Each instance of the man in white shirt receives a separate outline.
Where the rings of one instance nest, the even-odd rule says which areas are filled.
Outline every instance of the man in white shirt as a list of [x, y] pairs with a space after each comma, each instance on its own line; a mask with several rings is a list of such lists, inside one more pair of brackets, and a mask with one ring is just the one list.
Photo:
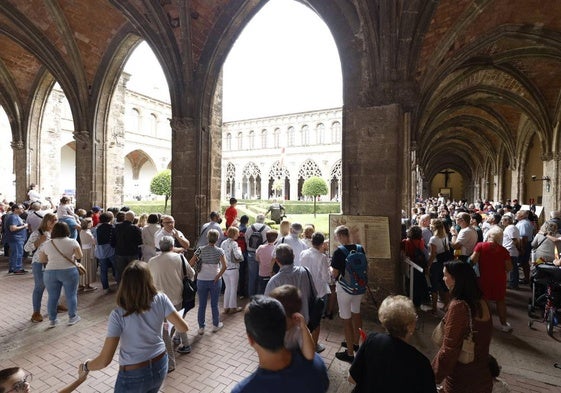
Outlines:
[[518, 263], [519, 259], [520, 237], [520, 233], [517, 227], [513, 223], [513, 217], [511, 213], [505, 213], [501, 219], [501, 223], [504, 228], [503, 233], [503, 245], [510, 253], [513, 268], [509, 274], [509, 280], [508, 289], [518, 289], [519, 285], [519, 280]]
[[181, 253], [186, 252], [190, 245], [189, 240], [185, 237], [183, 233], [175, 228], [175, 221], [172, 215], [163, 215], [161, 219], [162, 228], [155, 233], [154, 238], [154, 244], [158, 246], [161, 240], [164, 236], [171, 236], [174, 240], [174, 246], [172, 251], [177, 253]]
[[478, 239], [476, 231], [470, 227], [470, 222], [471, 218], [469, 214], [464, 212], [456, 214], [456, 222], [460, 227], [461, 229], [458, 234], [454, 226], [451, 228], [452, 238], [452, 246], [454, 250], [460, 249], [461, 251], [460, 259], [466, 262], [473, 252]]
[[277, 247], [281, 244], [286, 244], [290, 245], [293, 251], [294, 255], [294, 266], [300, 266], [300, 256], [301, 252], [309, 248], [301, 238], [300, 240], [300, 235], [304, 229], [300, 223], [293, 223], [290, 228], [290, 232], [288, 235], [281, 238], [277, 240]]

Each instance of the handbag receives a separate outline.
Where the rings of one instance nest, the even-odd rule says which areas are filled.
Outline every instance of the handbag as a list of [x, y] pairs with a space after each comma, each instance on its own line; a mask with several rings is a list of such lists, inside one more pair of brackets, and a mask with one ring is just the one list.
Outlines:
[[[464, 340], [463, 338], [461, 351], [458, 358], [458, 362], [464, 364], [468, 364], [474, 361], [474, 355], [475, 344], [473, 340], [473, 330], [471, 310], [468, 304], [464, 300], [464, 302], [468, 308], [469, 316], [469, 331]], [[431, 337], [432, 341], [439, 347], [442, 345], [444, 336], [444, 318], [434, 329]]]
[[86, 269], [80, 262], [76, 262], [67, 257], [67, 256], [60, 251], [52, 239], [51, 242], [51, 243], [57, 252], [61, 255], [70, 263], [76, 266], [76, 267], [78, 271], [79, 275], [85, 275], [86, 273]]
[[305, 267], [304, 268], [307, 274], [311, 289], [310, 293], [310, 297], [308, 303], [309, 318], [308, 323], [308, 328], [311, 332], [317, 328], [320, 324], [321, 319], [325, 305], [325, 298], [316, 296], [316, 291], [311, 279], [310, 271]]
[[[230, 249], [230, 261], [233, 263], [239, 264], [240, 263], [244, 260], [243, 256], [243, 254], [241, 258], [236, 258], [234, 250], [234, 248], [232, 247]], [[232, 246], [237, 246], [238, 245], [234, 245]]]
[[197, 289], [196, 282], [192, 280], [187, 277], [187, 271], [185, 265], [186, 261], [183, 255], [181, 253], [181, 259], [183, 276], [182, 283], [183, 281], [182, 302], [182, 307], [185, 313], [195, 307], [195, 300]]

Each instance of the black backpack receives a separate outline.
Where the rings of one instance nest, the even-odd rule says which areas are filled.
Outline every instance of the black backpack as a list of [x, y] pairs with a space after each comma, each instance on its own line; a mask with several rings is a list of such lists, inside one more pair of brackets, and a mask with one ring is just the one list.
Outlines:
[[247, 245], [249, 248], [256, 249], [261, 245], [264, 243], [263, 238], [261, 233], [264, 229], [266, 225], [264, 225], [258, 230], [257, 231], [254, 225], [251, 226], [252, 232], [251, 236], [247, 240]]

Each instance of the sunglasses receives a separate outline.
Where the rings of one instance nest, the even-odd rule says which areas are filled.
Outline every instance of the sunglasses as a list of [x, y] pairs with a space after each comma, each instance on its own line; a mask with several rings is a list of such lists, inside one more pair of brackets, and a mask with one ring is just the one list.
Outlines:
[[26, 374], [22, 380], [18, 382], [13, 385], [11, 390], [10, 390], [5, 393], [16, 392], [26, 392], [34, 376], [30, 373], [26, 373]]

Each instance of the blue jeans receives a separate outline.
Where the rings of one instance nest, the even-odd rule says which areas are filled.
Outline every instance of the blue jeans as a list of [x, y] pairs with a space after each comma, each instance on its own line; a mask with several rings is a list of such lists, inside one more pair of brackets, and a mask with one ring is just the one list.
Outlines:
[[519, 276], [518, 261], [519, 257], [517, 257], [511, 256], [511, 259], [513, 268], [511, 272], [509, 272], [509, 287], [512, 288], [518, 288], [519, 286]]
[[220, 322], [219, 315], [218, 303], [222, 284], [222, 280], [218, 280], [215, 284], [214, 280], [197, 280], [197, 293], [199, 298], [198, 323], [200, 328], [205, 328], [205, 318], [208, 295], [210, 294], [211, 307], [212, 315], [213, 325], [217, 327]]
[[255, 251], [248, 251], [248, 297], [254, 296], [257, 292], [259, 264], [255, 259]]
[[36, 262], [32, 262], [32, 272], [34, 279], [34, 288], [32, 294], [32, 303], [34, 312], [41, 312], [41, 306], [43, 294], [45, 289], [44, 280], [43, 274], [44, 264]]
[[10, 252], [9, 255], [9, 270], [14, 272], [23, 269], [23, 251], [24, 242], [12, 241], [8, 242]]
[[57, 319], [57, 307], [62, 289], [64, 286], [68, 309], [68, 314], [70, 318], [76, 316], [77, 310], [77, 291], [79, 280], [79, 274], [77, 269], [73, 267], [67, 269], [45, 270], [44, 273], [44, 283], [48, 293], [48, 299], [47, 306], [49, 318], [52, 321]]
[[100, 267], [100, 278], [102, 285], [103, 289], [108, 289], [109, 287], [108, 274], [108, 270], [110, 266], [113, 267], [113, 257], [108, 257], [110, 258], [104, 258], [98, 259]]
[[167, 374], [168, 368], [168, 356], [166, 353], [161, 359], [145, 367], [129, 371], [119, 371], [115, 385], [114, 393], [127, 393], [131, 392], [142, 393], [157, 393], [159, 390]]

